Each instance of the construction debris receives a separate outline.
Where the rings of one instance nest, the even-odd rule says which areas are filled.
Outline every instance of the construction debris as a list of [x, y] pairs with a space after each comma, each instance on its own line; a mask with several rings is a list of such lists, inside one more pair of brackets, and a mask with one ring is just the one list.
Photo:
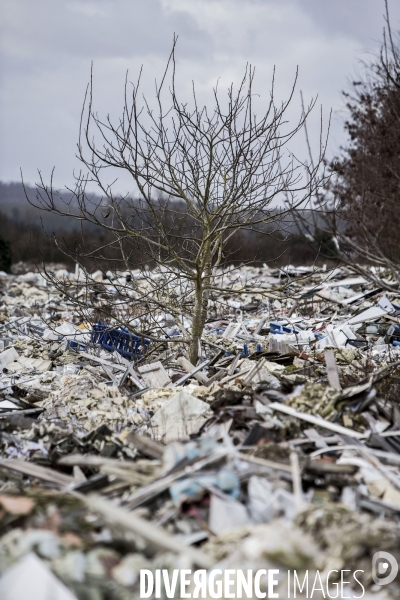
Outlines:
[[[233, 271], [230, 288], [225, 273], [209, 302], [209, 315], [201, 342], [198, 364], [189, 362], [187, 338], [191, 320], [185, 315], [176, 320], [161, 311], [153, 319], [165, 324], [165, 334], [157, 342], [149, 329], [138, 335], [119, 322], [83, 321], [72, 300], [68, 300], [40, 274], [0, 275], [0, 453], [0, 597], [7, 599], [41, 598], [80, 599], [183, 597], [184, 580], [174, 577], [175, 570], [268, 571], [264, 584], [282, 597], [325, 598], [339, 589], [337, 597], [387, 599], [400, 597], [400, 579], [396, 572], [400, 549], [400, 289], [384, 293], [346, 267], [316, 270], [289, 266], [282, 270], [241, 266]], [[156, 573], [162, 571], [175, 588], [174, 595], [157, 595]], [[113, 283], [99, 272], [93, 278], [100, 303], [102, 287]], [[147, 283], [134, 271], [130, 275], [132, 294]], [[79, 268], [76, 273], [60, 272], [55, 274], [79, 286]], [[155, 590], [142, 597], [144, 582]], [[307, 586], [294, 588], [294, 575]], [[276, 571], [276, 583], [269, 579], [269, 571]], [[248, 598], [260, 597], [252, 586]], [[128, 280], [125, 272], [115, 276]]]

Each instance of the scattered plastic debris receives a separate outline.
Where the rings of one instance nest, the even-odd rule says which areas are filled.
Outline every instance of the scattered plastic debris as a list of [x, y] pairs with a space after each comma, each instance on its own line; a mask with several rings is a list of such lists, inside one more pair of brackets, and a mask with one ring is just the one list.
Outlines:
[[[232, 271], [232, 293], [227, 292], [226, 273], [209, 303], [209, 317], [201, 342], [198, 365], [190, 364], [181, 331], [189, 325], [184, 314], [180, 322], [161, 312], [153, 318], [166, 326], [164, 340], [141, 336], [119, 322], [83, 321], [73, 302], [35, 273], [16, 276], [0, 275], [1, 308], [0, 315], [0, 591], [1, 598], [39, 598], [43, 587], [52, 598], [139, 598], [140, 571], [187, 569], [296, 569], [301, 575], [345, 569], [355, 571], [368, 596], [380, 600], [400, 597], [399, 578], [382, 590], [374, 583], [372, 560], [376, 552], [387, 552], [400, 561], [400, 290], [384, 293], [343, 266], [332, 271], [290, 267], [283, 270], [242, 266]], [[92, 276], [100, 300], [102, 287], [113, 284], [100, 271]], [[356, 582], [346, 580], [347, 597], [360, 597]], [[79, 276], [64, 269], [55, 275], [73, 283]], [[146, 285], [134, 271], [128, 276], [133, 288]], [[287, 586], [280, 575], [277, 590], [287, 594]], [[245, 291], [248, 281], [259, 293]], [[28, 582], [34, 571], [36, 589]], [[126, 272], [117, 276], [128, 281]]]

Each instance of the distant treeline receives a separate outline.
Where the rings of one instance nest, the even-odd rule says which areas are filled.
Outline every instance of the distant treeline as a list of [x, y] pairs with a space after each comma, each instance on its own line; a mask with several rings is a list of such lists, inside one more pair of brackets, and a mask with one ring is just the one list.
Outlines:
[[[11, 265], [21, 261], [38, 264], [43, 261], [47, 263], [64, 263], [70, 268], [74, 267], [74, 255], [86, 255], [79, 261], [88, 268], [98, 268], [100, 262], [92, 256], [99, 256], [99, 252], [93, 252], [100, 246], [103, 268], [122, 268], [118, 261], [119, 248], [113, 244], [113, 238], [100, 227], [85, 224], [81, 227], [80, 223], [71, 217], [63, 218], [36, 209], [28, 203], [21, 183], [0, 184], [0, 270], [10, 270]], [[297, 234], [292, 228], [289, 234], [283, 230], [267, 233], [259, 233], [243, 230], [233, 237], [227, 245], [225, 260], [231, 263], [241, 263], [266, 264], [281, 266], [289, 263], [296, 264], [309, 264], [318, 258], [316, 250], [311, 247], [305, 236]], [[132, 268], [143, 262], [143, 258], [131, 253], [130, 264]], [[31, 199], [35, 199], [35, 188], [27, 186], [27, 193]], [[68, 249], [69, 257], [63, 250]]]

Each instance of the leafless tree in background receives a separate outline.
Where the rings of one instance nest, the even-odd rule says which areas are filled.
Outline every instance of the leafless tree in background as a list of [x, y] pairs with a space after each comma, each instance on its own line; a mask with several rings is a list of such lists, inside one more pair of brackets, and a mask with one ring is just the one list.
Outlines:
[[[275, 100], [273, 80], [269, 99], [262, 115], [257, 115], [254, 109], [254, 69], [249, 65], [237, 90], [231, 85], [224, 99], [215, 87], [213, 107], [199, 106], [194, 88], [191, 103], [180, 102], [176, 86], [175, 40], [161, 83], [156, 86], [155, 110], [140, 93], [140, 75], [136, 84], [126, 84], [123, 114], [116, 123], [108, 116], [104, 121], [93, 111], [93, 77], [90, 82], [82, 111], [78, 155], [84, 169], [76, 178], [70, 202], [61, 201], [51, 182], [47, 186], [40, 175], [35, 204], [43, 210], [75, 218], [103, 229], [105, 233], [104, 246], [90, 249], [63, 249], [70, 256], [92, 256], [100, 265], [107, 247], [118, 251], [119, 270], [129, 271], [140, 263], [140, 281], [131, 281], [120, 278], [119, 283], [107, 284], [110, 302], [99, 303], [93, 294], [96, 284], [88, 273], [84, 273], [86, 288], [75, 296], [61, 280], [52, 282], [86, 309], [100, 308], [105, 318], [110, 305], [110, 314], [118, 322], [118, 300], [125, 309], [123, 323], [142, 336], [144, 322], [146, 335], [155, 339], [166, 333], [157, 317], [161, 311], [171, 314], [179, 325], [183, 315], [191, 320], [190, 332], [181, 327], [184, 341], [189, 345], [189, 358], [194, 365], [197, 361], [199, 344], [207, 317], [209, 301], [225, 263], [224, 250], [240, 230], [266, 231], [289, 213], [289, 209], [281, 210], [274, 209], [283, 197], [290, 198], [290, 210], [303, 208], [319, 189], [323, 180], [320, 170], [325, 148], [322, 144], [315, 166], [308, 166], [286, 151], [288, 143], [302, 128], [315, 103], [311, 102], [295, 125], [287, 130], [287, 110], [293, 96], [297, 75], [288, 99], [278, 105]], [[114, 194], [111, 181], [107, 181], [108, 171], [119, 169], [129, 173], [141, 200], [134, 202], [131, 197]], [[86, 188], [95, 183], [101, 195], [101, 201], [93, 200]]]

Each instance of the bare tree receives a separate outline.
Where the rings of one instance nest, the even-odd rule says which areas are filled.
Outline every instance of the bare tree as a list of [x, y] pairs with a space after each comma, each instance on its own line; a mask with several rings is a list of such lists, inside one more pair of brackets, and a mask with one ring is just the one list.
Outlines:
[[[160, 312], [170, 313], [179, 325], [183, 315], [191, 320], [190, 330], [181, 327], [182, 338], [189, 346], [189, 358], [194, 365], [197, 361], [199, 344], [207, 317], [210, 298], [226, 263], [225, 246], [240, 230], [267, 231], [290, 211], [276, 208], [283, 197], [291, 199], [291, 209], [305, 206], [321, 185], [320, 167], [325, 149], [322, 144], [316, 165], [310, 167], [298, 160], [287, 150], [288, 143], [302, 128], [316, 101], [312, 101], [293, 127], [287, 128], [286, 114], [296, 85], [297, 73], [288, 100], [277, 104], [274, 95], [274, 78], [267, 104], [262, 115], [258, 116], [254, 109], [254, 68], [248, 66], [237, 90], [231, 85], [223, 99], [217, 87], [213, 90], [214, 101], [212, 107], [198, 106], [194, 85], [191, 103], [180, 102], [176, 86], [175, 38], [172, 51], [160, 84], [156, 84], [155, 109], [140, 93], [141, 73], [135, 84], [125, 83], [124, 112], [116, 123], [108, 116], [103, 120], [93, 111], [93, 75], [88, 86], [81, 117], [78, 156], [85, 170], [76, 176], [69, 203], [63, 202], [51, 182], [47, 186], [40, 175], [35, 204], [44, 210], [75, 218], [103, 229], [106, 237], [102, 248], [63, 248], [72, 257], [90, 256], [101, 263], [106, 247], [118, 250], [119, 269], [128, 271], [140, 262], [140, 281], [122, 281], [107, 286], [114, 301], [100, 304], [89, 290], [94, 283], [85, 272], [86, 291], [75, 294], [60, 281], [52, 280], [81, 307], [101, 309], [104, 316], [108, 305], [113, 318], [129, 326], [132, 331], [158, 339], [166, 333], [160, 322]], [[115, 194], [111, 183], [105, 179], [109, 170], [124, 170], [132, 179], [133, 191], [140, 199]], [[94, 200], [86, 190], [94, 182], [101, 193], [101, 201]], [[116, 309], [118, 297], [125, 310], [124, 315]]]

